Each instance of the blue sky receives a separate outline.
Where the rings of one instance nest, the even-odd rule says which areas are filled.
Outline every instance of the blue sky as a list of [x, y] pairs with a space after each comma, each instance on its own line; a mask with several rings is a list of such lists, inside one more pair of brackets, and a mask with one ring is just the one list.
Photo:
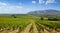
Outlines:
[[60, 0], [0, 0], [0, 14], [8, 13], [11, 14], [24, 14], [31, 11], [38, 10], [53, 9], [56, 10], [60, 10]]

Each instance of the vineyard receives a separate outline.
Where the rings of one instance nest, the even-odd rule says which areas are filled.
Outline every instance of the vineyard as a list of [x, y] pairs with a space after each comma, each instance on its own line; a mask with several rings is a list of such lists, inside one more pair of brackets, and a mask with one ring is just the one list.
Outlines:
[[60, 33], [60, 21], [50, 21], [46, 19], [42, 20], [41, 21], [40, 17], [31, 15], [0, 15], [0, 33]]

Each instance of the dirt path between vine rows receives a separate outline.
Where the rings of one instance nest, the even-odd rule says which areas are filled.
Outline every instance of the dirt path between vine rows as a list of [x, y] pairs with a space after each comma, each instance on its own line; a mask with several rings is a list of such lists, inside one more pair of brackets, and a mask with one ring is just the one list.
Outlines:
[[10, 31], [6, 29], [7, 30], [5, 30], [0, 33], [15, 33], [19, 32], [19, 29], [13, 30], [15, 31]]
[[28, 25], [21, 33], [31, 33], [29, 31], [31, 27], [32, 23]]
[[19, 31], [19, 29], [17, 29], [15, 30], [8, 33], [18, 33]]
[[33, 26], [33, 33], [38, 33], [38, 31], [34, 20], [32, 20]]
[[33, 33], [38, 33], [37, 27], [36, 26], [34, 22], [33, 29]]

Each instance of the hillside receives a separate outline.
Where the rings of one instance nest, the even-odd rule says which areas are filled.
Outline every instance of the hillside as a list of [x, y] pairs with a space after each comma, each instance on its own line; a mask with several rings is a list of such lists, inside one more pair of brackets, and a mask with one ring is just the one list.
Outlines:
[[37, 14], [35, 15], [40, 14], [60, 14], [60, 11], [51, 9], [47, 9], [49, 10], [38, 10], [30, 12], [27, 13], [30, 14]]

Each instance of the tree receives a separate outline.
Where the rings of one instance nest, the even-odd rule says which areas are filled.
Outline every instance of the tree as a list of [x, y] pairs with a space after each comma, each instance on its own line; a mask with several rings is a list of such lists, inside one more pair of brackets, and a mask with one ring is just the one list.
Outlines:
[[16, 18], [16, 15], [12, 15], [13, 18]]
[[53, 21], [59, 21], [59, 19], [57, 18], [48, 18], [48, 20]]
[[42, 18], [41, 16], [41, 20], [44, 20], [43, 16]]

